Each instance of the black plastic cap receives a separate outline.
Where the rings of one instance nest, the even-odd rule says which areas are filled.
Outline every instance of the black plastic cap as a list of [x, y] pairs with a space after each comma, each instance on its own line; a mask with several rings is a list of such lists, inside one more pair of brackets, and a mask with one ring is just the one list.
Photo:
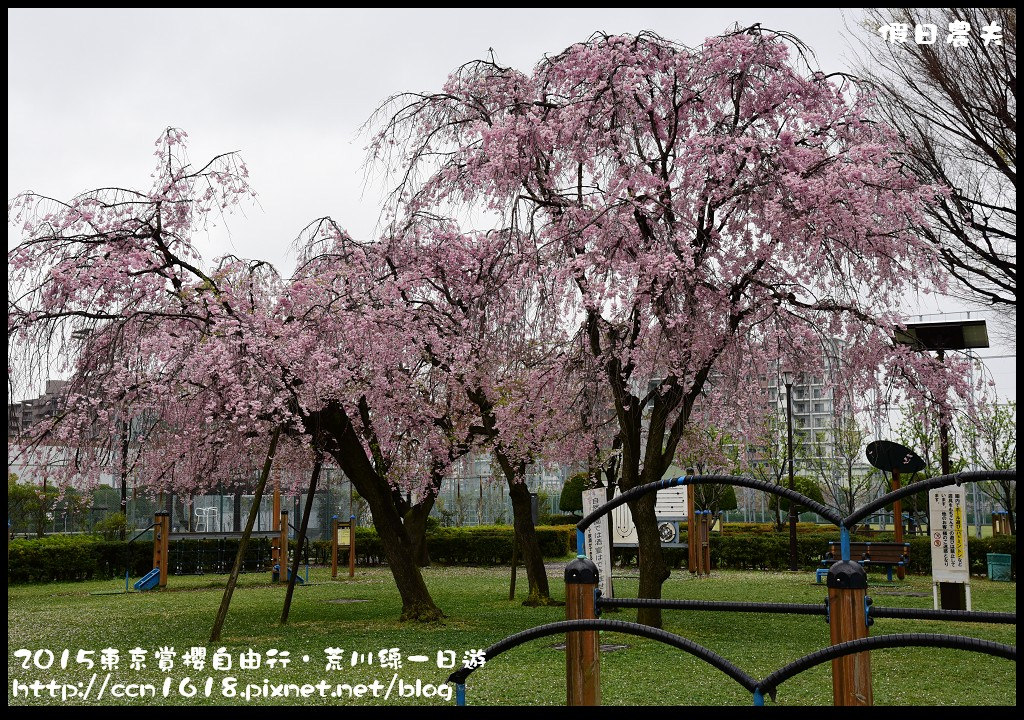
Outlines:
[[862, 589], [867, 588], [867, 575], [862, 565], [852, 561], [838, 561], [830, 567], [827, 577], [827, 587], [841, 589]]
[[597, 584], [599, 576], [597, 565], [587, 558], [576, 558], [567, 565], [564, 576], [565, 583], [570, 584]]

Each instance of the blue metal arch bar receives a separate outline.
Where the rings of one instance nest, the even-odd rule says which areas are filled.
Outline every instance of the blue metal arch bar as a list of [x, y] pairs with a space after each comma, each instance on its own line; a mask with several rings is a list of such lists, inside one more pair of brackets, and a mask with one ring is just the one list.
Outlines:
[[830, 660], [859, 652], [886, 648], [920, 646], [967, 650], [996, 656], [1016, 661], [1016, 647], [980, 639], [953, 635], [914, 633], [903, 633], [860, 638], [824, 648], [809, 654], [773, 672], [758, 684], [758, 691], [769, 694], [774, 700], [777, 687], [786, 680], [810, 668]]
[[[595, 619], [581, 619], [560, 621], [535, 627], [508, 637], [494, 644], [484, 652], [486, 662], [504, 652], [537, 638], [573, 631], [586, 630], [605, 630], [640, 636], [658, 641], [688, 652], [718, 669], [735, 680], [752, 694], [758, 686], [757, 681], [737, 666], [710, 650], [685, 638], [657, 628], [624, 621]], [[449, 676], [448, 681], [460, 685], [464, 685], [467, 677], [476, 669], [464, 667], [454, 672]]]
[[895, 500], [930, 489], [956, 484], [994, 480], [1015, 479], [1016, 470], [999, 470], [997, 471], [966, 471], [954, 474], [944, 475], [911, 483], [899, 489], [886, 494], [872, 502], [856, 510], [840, 522], [843, 527], [851, 528], [862, 519]]
[[666, 479], [634, 487], [609, 501], [577, 523], [577, 531], [582, 532], [600, 517], [621, 505], [640, 496], [666, 488], [688, 485], [705, 484], [727, 484], [755, 489], [777, 495], [804, 506], [840, 527], [843, 521], [837, 512], [797, 492], [776, 484], [747, 477], [730, 475], [698, 475]]

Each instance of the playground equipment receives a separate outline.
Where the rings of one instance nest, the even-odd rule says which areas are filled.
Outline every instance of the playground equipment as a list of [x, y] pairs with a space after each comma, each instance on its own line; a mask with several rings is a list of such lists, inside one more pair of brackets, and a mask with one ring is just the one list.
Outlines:
[[337, 578], [339, 550], [347, 549], [349, 554], [349, 578], [354, 577], [355, 561], [355, 516], [351, 515], [348, 522], [339, 521], [338, 516], [334, 515], [332, 519], [332, 554], [331, 558], [332, 580]]
[[[154, 569], [161, 571], [155, 584], [148, 579], [146, 589], [166, 586], [169, 572], [179, 575], [188, 574], [227, 573], [234, 558], [234, 551], [228, 548], [228, 540], [240, 539], [243, 533], [230, 531], [214, 532], [170, 533], [170, 514], [158, 511], [155, 523], [149, 527], [154, 528]], [[287, 511], [282, 511], [274, 529], [263, 531], [251, 531], [250, 538], [265, 538], [271, 541], [269, 555], [265, 544], [250, 544], [243, 563], [244, 571], [261, 572], [270, 572], [272, 582], [288, 582], [288, 573], [280, 574], [281, 557], [287, 564], [288, 532]], [[308, 566], [308, 539], [305, 548]], [[211, 547], [209, 541], [218, 541], [215, 547]]]
[[272, 539], [271, 550], [274, 563], [271, 578], [272, 582], [288, 582], [288, 572], [281, 572], [281, 567], [287, 567], [288, 559], [288, 511], [281, 509], [279, 515], [275, 515], [277, 535]]
[[[154, 529], [154, 568], [133, 584], [134, 589], [138, 591], [148, 591], [158, 586], [161, 579], [161, 568], [160, 551], [166, 556], [166, 534], [165, 529], [169, 528], [169, 519], [165, 528], [164, 521], [167, 513], [157, 512], [153, 523], [140, 531], [126, 543], [126, 554], [125, 593], [129, 592], [131, 561], [131, 544], [149, 530]], [[164, 581], [166, 584], [166, 575], [164, 574]]]
[[714, 521], [710, 510], [696, 511], [691, 509], [688, 520], [688, 535], [690, 539], [688, 551], [688, 569], [697, 576], [710, 576], [711, 564], [709, 535]]
[[[539, 626], [505, 638], [483, 652], [485, 662], [521, 644], [540, 637], [564, 633], [566, 637], [566, 676], [568, 705], [596, 705], [600, 703], [600, 666], [598, 630], [610, 630], [654, 639], [690, 653], [725, 673], [753, 694], [753, 705], [763, 705], [766, 694], [774, 699], [779, 686], [789, 678], [826, 661], [832, 661], [834, 706], [871, 706], [873, 702], [870, 650], [914, 646], [968, 650], [1016, 660], [1016, 647], [975, 638], [938, 634], [904, 633], [869, 637], [869, 629], [876, 617], [912, 619], [953, 619], [973, 622], [1016, 623], [1015, 613], [976, 612], [959, 610], [931, 610], [875, 607], [867, 593], [867, 574], [862, 565], [851, 561], [850, 529], [868, 515], [902, 497], [936, 487], [997, 479], [1015, 479], [1015, 471], [974, 471], [936, 477], [891, 492], [845, 517], [789, 488], [744, 477], [715, 475], [681, 477], [636, 487], [600, 507], [577, 523], [579, 556], [565, 570], [567, 620]], [[809, 508], [839, 526], [841, 558], [829, 568], [827, 579], [828, 596], [825, 605], [614, 598], [602, 598], [598, 589], [598, 567], [582, 554], [584, 531], [615, 507], [644, 494], [670, 486], [700, 483], [730, 484], [770, 492]], [[757, 680], [721, 656], [681, 636], [636, 623], [599, 619], [602, 607], [643, 607], [825, 615], [830, 627], [831, 646], [809, 654]], [[480, 666], [459, 668], [447, 679], [456, 685], [456, 704], [466, 705], [466, 680]]]
[[1002, 535], [1011, 535], [1008, 511], [1002, 510], [993, 511], [991, 519], [992, 523], [992, 532], [993, 536]]

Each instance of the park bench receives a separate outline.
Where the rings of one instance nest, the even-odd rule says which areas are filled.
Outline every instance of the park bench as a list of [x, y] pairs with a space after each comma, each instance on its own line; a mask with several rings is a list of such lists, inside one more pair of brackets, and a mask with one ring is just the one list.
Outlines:
[[[893, 567], [908, 566], [910, 543], [882, 542], [850, 542], [850, 554], [851, 560], [858, 562], [866, 567], [877, 566], [886, 566], [888, 582], [892, 582]], [[820, 582], [826, 575], [830, 566], [841, 559], [840, 541], [830, 541], [827, 552], [821, 560], [822, 566], [816, 572], [816, 582]]]

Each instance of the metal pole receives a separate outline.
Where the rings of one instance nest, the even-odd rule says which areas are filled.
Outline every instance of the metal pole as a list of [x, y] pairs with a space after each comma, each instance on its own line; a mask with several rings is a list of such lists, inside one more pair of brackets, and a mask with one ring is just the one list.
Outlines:
[[[792, 382], [785, 383], [787, 391], [787, 420], [789, 479], [789, 489], [795, 492], [794, 463], [792, 414]], [[797, 564], [796, 505], [791, 499], [789, 507], [789, 534], [790, 570], [798, 570]]]
[[[697, 564], [697, 550], [698, 546], [696, 517], [695, 516], [694, 486], [690, 486], [686, 488], [687, 502], [686, 500], [687, 520], [688, 554], [687, 555], [689, 572], [693, 573], [697, 573], [698, 569]], [[691, 475], [696, 474], [687, 469], [687, 475]]]
[[[981, 539], [982, 535], [979, 502], [979, 492], [978, 483], [971, 484], [973, 510], [975, 525], [976, 537]], [[965, 350], [970, 361], [969, 370], [969, 380], [971, 388], [971, 409], [974, 410], [974, 362], [973, 353], [969, 350]], [[972, 461], [971, 470], [978, 470], [977, 431], [972, 434]]]
[[[967, 609], [966, 600], [965, 585], [960, 583], [939, 582], [939, 596], [941, 609], [962, 610]], [[939, 429], [940, 459], [942, 474], [946, 475], [950, 474], [949, 436], [947, 418], [945, 410], [939, 407]], [[944, 351], [939, 350], [936, 355], [941, 364], [944, 360]]]

